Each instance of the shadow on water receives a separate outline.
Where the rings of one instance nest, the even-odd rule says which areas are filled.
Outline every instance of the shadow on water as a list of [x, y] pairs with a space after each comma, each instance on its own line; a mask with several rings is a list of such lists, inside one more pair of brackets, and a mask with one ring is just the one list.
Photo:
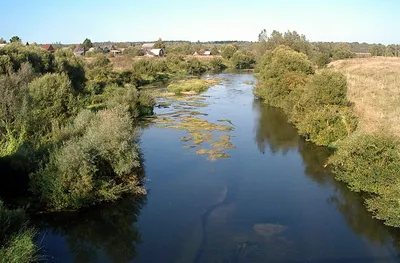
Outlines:
[[[141, 236], [136, 224], [141, 210], [146, 201], [145, 199], [137, 199], [129, 198], [110, 204], [104, 204], [79, 212], [75, 212], [54, 214], [38, 217], [33, 220], [40, 223], [38, 223], [42, 230], [38, 240], [41, 245], [41, 253], [48, 262], [128, 262], [137, 257], [137, 253], [136, 246], [142, 242]], [[67, 247], [68, 251], [53, 254], [60, 247]], [[51, 251], [52, 255], [48, 255], [46, 251]], [[42, 240], [46, 240], [46, 243], [41, 243]]]
[[[334, 189], [332, 196], [325, 201], [335, 207], [341, 214], [347, 224], [354, 232], [372, 242], [382, 245], [391, 243], [396, 251], [391, 251], [392, 256], [398, 260], [400, 259], [399, 248], [400, 250], [400, 230], [395, 228], [385, 226], [381, 221], [372, 218], [372, 214], [368, 212], [363, 204], [364, 200], [360, 193], [351, 192], [344, 183], [335, 180], [333, 174], [324, 166], [332, 151], [325, 147], [319, 147], [311, 143], [306, 141], [298, 135], [296, 129], [288, 122], [284, 113], [279, 109], [268, 106], [258, 101], [254, 101], [253, 108], [258, 110], [259, 114], [255, 140], [261, 153], [269, 149], [274, 153], [280, 152], [284, 154], [291, 150], [297, 150], [302, 158], [304, 164], [305, 174], [313, 181], [324, 187], [330, 187]], [[367, 262], [366, 258], [358, 261], [355, 258], [353, 262]], [[383, 260], [377, 262], [386, 262], [384, 258]]]

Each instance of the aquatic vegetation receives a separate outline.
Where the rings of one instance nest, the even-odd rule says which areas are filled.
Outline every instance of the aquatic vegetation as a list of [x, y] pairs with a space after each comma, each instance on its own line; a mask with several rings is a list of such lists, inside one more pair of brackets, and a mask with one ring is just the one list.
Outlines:
[[253, 85], [256, 84], [252, 81], [246, 81], [244, 82], [242, 83], [244, 84], [249, 85]]
[[283, 232], [287, 229], [287, 227], [280, 224], [264, 223], [266, 224], [255, 224], [253, 227], [253, 229], [256, 233], [261, 235], [268, 239], [279, 234]]
[[172, 92], [177, 95], [184, 94], [198, 94], [207, 90], [210, 86], [215, 85], [220, 82], [218, 81], [220, 80], [214, 80], [194, 79], [191, 79], [187, 80], [182, 80], [175, 83], [170, 84], [167, 88], [167, 92]]
[[[183, 147], [188, 149], [195, 148], [206, 143], [211, 149], [202, 148], [197, 150], [196, 153], [200, 155], [208, 155], [208, 159], [211, 161], [221, 158], [230, 158], [229, 154], [222, 152], [227, 149], [234, 149], [235, 147], [230, 141], [231, 136], [227, 134], [223, 134], [217, 137], [212, 134], [215, 132], [229, 132], [233, 130], [233, 127], [228, 125], [213, 123], [197, 116], [205, 116], [209, 115], [195, 110], [195, 109], [207, 106], [208, 104], [202, 101], [206, 99], [192, 96], [185, 96], [183, 97], [174, 97], [170, 100], [175, 111], [164, 113], [157, 115], [158, 118], [150, 119], [151, 122], [155, 123], [157, 128], [167, 128], [180, 130], [184, 130], [188, 133], [179, 139], [183, 142], [191, 142], [191, 145], [184, 145]], [[222, 119], [218, 122], [227, 122], [233, 125], [228, 119]], [[189, 100], [184, 100], [185, 97]]]

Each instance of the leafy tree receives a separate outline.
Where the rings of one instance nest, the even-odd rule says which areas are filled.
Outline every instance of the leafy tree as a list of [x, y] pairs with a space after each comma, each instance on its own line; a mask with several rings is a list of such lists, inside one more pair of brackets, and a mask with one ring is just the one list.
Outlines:
[[17, 36], [13, 36], [12, 38], [11, 36], [10, 43], [20, 43], [21, 41], [21, 39]]
[[314, 63], [320, 68], [326, 67], [326, 65], [330, 63], [330, 59], [329, 54], [325, 53], [319, 53], [315, 56], [314, 61]]
[[155, 48], [160, 48], [165, 49], [166, 46], [165, 45], [161, 38], [160, 38], [155, 42], [154, 47]]
[[346, 59], [351, 58], [355, 58], [356, 56], [356, 54], [348, 49], [344, 48], [338, 48], [333, 51], [333, 55], [332, 59], [335, 60]]
[[266, 29], [264, 29], [259, 33], [258, 37], [258, 41], [261, 42], [267, 42], [268, 40], [268, 35]]
[[222, 51], [221, 56], [226, 59], [228, 59], [232, 58], [233, 54], [237, 51], [237, 48], [233, 45], [227, 45]]
[[3, 38], [2, 36], [0, 39], [0, 44], [5, 44], [6, 42]]
[[234, 68], [239, 69], [248, 69], [253, 67], [255, 63], [255, 59], [254, 54], [249, 51], [247, 51], [237, 50], [233, 55], [231, 59], [231, 63], [232, 63]]
[[90, 39], [86, 38], [81, 45], [86, 49], [84, 50], [89, 50], [92, 46], [93, 48], [93, 45]]

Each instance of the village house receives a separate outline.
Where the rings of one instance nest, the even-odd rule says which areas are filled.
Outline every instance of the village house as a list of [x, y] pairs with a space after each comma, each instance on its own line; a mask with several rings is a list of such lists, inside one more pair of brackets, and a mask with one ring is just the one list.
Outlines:
[[74, 55], [77, 56], [85, 56], [86, 51], [85, 48], [86, 47], [81, 46], [78, 44], [73, 51]]
[[113, 45], [103, 45], [105, 46], [101, 46], [101, 48], [104, 53], [108, 53], [112, 51], [113, 50], [117, 50], [117, 48]]
[[154, 48], [155, 43], [146, 43], [142, 45], [142, 49], [144, 53], [144, 56], [151, 57], [163, 57], [165, 54], [165, 50], [161, 48], [161, 49]]
[[[55, 51], [54, 47], [50, 44], [44, 44], [43, 43], [42, 48], [51, 53], [54, 53]], [[28, 42], [27, 45], [29, 45]]]
[[4, 43], [2, 44], [0, 44], [0, 49], [6, 46], [8, 44]]

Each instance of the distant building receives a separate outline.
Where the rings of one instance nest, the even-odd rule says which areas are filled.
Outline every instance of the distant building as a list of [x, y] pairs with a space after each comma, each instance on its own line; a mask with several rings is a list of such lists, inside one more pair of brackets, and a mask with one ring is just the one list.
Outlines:
[[212, 55], [212, 52], [211, 51], [197, 52], [197, 51], [192, 54], [195, 56], [208, 56]]
[[[46, 44], [42, 45], [42, 48], [51, 53], [54, 53], [55, 51], [54, 47], [50, 44]], [[28, 42], [27, 45], [29, 45]]]
[[164, 50], [165, 49], [148, 49], [150, 50], [145, 50], [144, 52], [144, 56], [153, 57], [163, 57], [165, 53]]
[[117, 50], [115, 46], [113, 45], [103, 45], [105, 46], [101, 46], [101, 48], [104, 53], [108, 53], [113, 50]]
[[4, 44], [0, 44], [0, 48], [2, 48], [6, 46], [8, 44], [2, 43]]
[[85, 47], [82, 46], [82, 47], [78, 44], [73, 51], [74, 55], [77, 56], [85, 56], [86, 50], [85, 51]]
[[114, 55], [118, 55], [122, 54], [122, 51], [117, 49], [112, 49], [114, 50], [110, 50], [110, 53]]

